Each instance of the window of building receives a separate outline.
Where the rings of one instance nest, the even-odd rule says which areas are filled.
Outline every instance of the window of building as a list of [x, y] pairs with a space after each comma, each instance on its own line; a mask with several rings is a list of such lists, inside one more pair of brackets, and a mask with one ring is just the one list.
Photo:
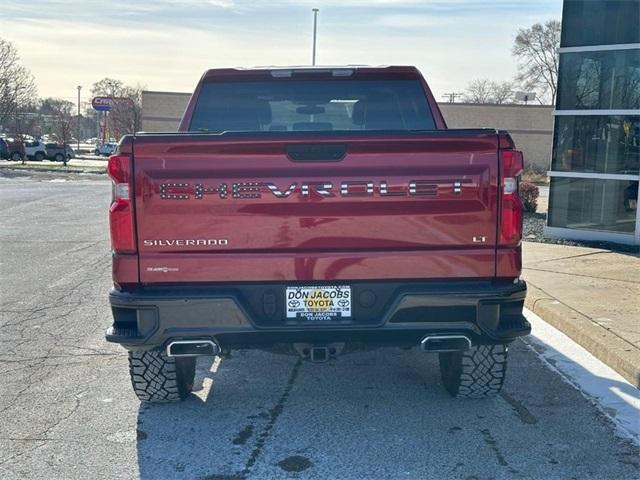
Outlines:
[[561, 43], [563, 47], [619, 44], [630, 43], [640, 43], [640, 2], [636, 0], [605, 0], [601, 1], [585, 0], [565, 0], [563, 6], [563, 14]]
[[578, 229], [607, 231], [611, 232], [632, 234], [635, 230], [637, 201], [638, 195], [638, 180], [606, 180], [586, 178], [573, 178], [553, 177], [551, 181], [549, 213], [549, 226]]
[[557, 107], [562, 110], [583, 109], [640, 109], [640, 49], [629, 50], [591, 51], [584, 52], [566, 53], [561, 55]]
[[557, 116], [555, 124], [552, 170], [568, 172], [569, 171], [595, 173], [638, 174], [640, 162], [640, 116]]

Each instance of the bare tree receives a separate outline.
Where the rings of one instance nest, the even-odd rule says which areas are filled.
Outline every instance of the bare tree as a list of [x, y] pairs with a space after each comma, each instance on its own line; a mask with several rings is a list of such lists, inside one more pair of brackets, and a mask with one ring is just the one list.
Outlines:
[[518, 60], [518, 73], [516, 80], [527, 90], [537, 91], [540, 101], [547, 100], [555, 103], [557, 88], [558, 71], [561, 24], [558, 20], [549, 20], [543, 24], [537, 23], [526, 29], [519, 29], [514, 42], [512, 53]]
[[493, 82], [492, 87], [492, 97], [493, 103], [497, 104], [501, 104], [512, 103], [514, 92], [515, 86], [513, 82], [509, 81], [505, 81], [501, 82]]
[[464, 94], [463, 99], [465, 102], [472, 103], [491, 103], [491, 81], [488, 79], [478, 79], [471, 82], [467, 87]]
[[145, 88], [137, 84], [135, 87], [126, 86], [122, 91], [121, 100], [115, 102], [113, 110], [118, 121], [116, 125], [122, 135], [129, 133], [133, 133], [141, 129], [141, 117], [142, 111], [141, 107], [142, 101], [142, 90]]
[[19, 116], [19, 110], [23, 107], [34, 102], [37, 96], [37, 90], [33, 76], [28, 69], [20, 65], [18, 52], [12, 43], [0, 38], [0, 126], [7, 129], [11, 128], [15, 133], [20, 138], [22, 129], [20, 125]]
[[512, 82], [506, 81], [502, 82], [498, 82], [487, 79], [479, 79], [472, 81], [467, 87], [463, 99], [465, 102], [472, 103], [499, 104], [507, 103], [512, 98], [514, 86]]
[[73, 102], [56, 98], [48, 98], [43, 100], [40, 110], [41, 114], [50, 120], [50, 131], [56, 137], [57, 143], [62, 144], [64, 151], [63, 157], [63, 162], [66, 166], [68, 160], [66, 152], [68, 146], [71, 142], [75, 123], [74, 110], [75, 106]]
[[141, 101], [143, 86], [137, 85], [133, 87], [125, 85], [119, 80], [108, 78], [104, 78], [92, 86], [92, 96], [102, 96], [113, 97], [115, 100], [113, 104], [112, 109], [108, 114], [108, 122], [110, 134], [117, 139], [126, 134], [133, 133], [141, 128]]
[[74, 103], [60, 98], [51, 97], [45, 98], [40, 102], [39, 111], [42, 115], [56, 117], [61, 113], [73, 107]]

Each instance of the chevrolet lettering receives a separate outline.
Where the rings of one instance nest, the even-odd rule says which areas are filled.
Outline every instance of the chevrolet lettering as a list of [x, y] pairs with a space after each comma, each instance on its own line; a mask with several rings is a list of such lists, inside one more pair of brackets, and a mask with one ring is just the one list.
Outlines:
[[256, 182], [220, 183], [214, 186], [199, 182], [195, 184], [175, 182], [160, 183], [160, 199], [165, 200], [187, 200], [191, 199], [202, 200], [208, 195], [213, 195], [223, 199], [233, 198], [240, 199], [250, 199], [261, 198], [263, 192], [270, 192], [275, 198], [286, 199], [296, 192], [303, 197], [309, 197], [314, 195], [320, 197], [333, 197], [337, 195], [344, 197], [377, 195], [382, 196], [437, 196], [440, 187], [447, 192], [459, 195], [462, 191], [462, 185], [472, 183], [470, 179], [421, 179], [391, 186], [390, 183], [384, 180], [377, 182], [366, 180], [343, 181], [334, 187], [333, 183], [328, 181], [316, 182], [295, 182], [282, 187], [270, 182]]

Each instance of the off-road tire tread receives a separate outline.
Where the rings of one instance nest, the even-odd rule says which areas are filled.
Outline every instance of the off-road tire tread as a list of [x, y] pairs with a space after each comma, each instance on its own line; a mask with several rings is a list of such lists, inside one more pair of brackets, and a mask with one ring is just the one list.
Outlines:
[[477, 345], [462, 353], [440, 354], [440, 368], [445, 389], [452, 395], [459, 398], [486, 398], [496, 396], [501, 390], [506, 376], [508, 349], [506, 345]]
[[129, 351], [129, 367], [131, 380], [134, 391], [138, 398], [142, 401], [153, 403], [164, 403], [175, 402], [185, 399], [190, 393], [193, 382], [193, 374], [186, 376], [182, 373], [174, 358], [166, 356], [165, 351], [155, 350], [148, 351]]

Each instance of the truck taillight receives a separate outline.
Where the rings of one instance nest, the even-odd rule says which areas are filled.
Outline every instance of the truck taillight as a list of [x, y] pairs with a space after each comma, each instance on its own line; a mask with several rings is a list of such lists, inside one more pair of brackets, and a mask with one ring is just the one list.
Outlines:
[[518, 191], [519, 181], [519, 177], [523, 170], [524, 164], [522, 152], [515, 150], [501, 150], [501, 164], [503, 182], [502, 189], [500, 227], [500, 239], [499, 244], [503, 246], [514, 246], [520, 243], [522, 235], [523, 207]]
[[112, 194], [112, 202], [109, 211], [109, 218], [111, 238], [111, 243], [113, 251], [117, 253], [135, 253], [136, 249], [133, 219], [133, 210], [131, 194], [132, 188], [131, 160], [128, 155], [114, 155], [109, 157], [107, 171], [113, 183]]

